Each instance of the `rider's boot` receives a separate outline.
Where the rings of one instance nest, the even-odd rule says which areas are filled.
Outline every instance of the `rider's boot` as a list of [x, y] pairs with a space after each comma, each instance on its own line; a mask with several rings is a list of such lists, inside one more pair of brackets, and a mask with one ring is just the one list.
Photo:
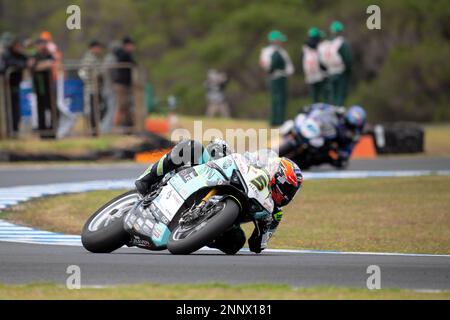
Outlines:
[[205, 163], [208, 159], [208, 154], [207, 152], [200, 143], [193, 140], [184, 140], [176, 145], [170, 152], [166, 154], [157, 162], [149, 167], [135, 182], [136, 189], [143, 196], [147, 195], [158, 182], [168, 173], [176, 169], [189, 164], [193, 165]]
[[246, 241], [246, 237], [244, 231], [238, 226], [236, 226], [231, 229], [227, 231], [207, 246], [209, 247], [218, 249], [228, 255], [233, 255], [237, 253], [244, 245]]
[[152, 165], [135, 181], [135, 185], [138, 192], [143, 196], [147, 195], [151, 190], [154, 185], [155, 185], [162, 179], [163, 175], [158, 176], [157, 172], [157, 168], [162, 159], [156, 163]]

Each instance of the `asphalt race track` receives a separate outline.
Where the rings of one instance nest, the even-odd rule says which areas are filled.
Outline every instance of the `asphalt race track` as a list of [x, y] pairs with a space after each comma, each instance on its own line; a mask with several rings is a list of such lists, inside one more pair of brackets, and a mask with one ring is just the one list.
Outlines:
[[[122, 164], [106, 164], [76, 165], [58, 164], [51, 166], [45, 165], [41, 165], [0, 166], [0, 187], [53, 183], [58, 182], [74, 182], [92, 180], [121, 179], [132, 179], [137, 177], [146, 169], [146, 165], [127, 163]], [[382, 158], [371, 160], [352, 160], [347, 171], [367, 170], [365, 171], [386, 170], [450, 170], [450, 158], [440, 157], [426, 157], [418, 156], [416, 157], [404, 157]], [[317, 172], [336, 170], [329, 166], [323, 166], [311, 170]]]
[[378, 265], [381, 269], [381, 282], [383, 288], [440, 289], [450, 289], [450, 257], [431, 257], [329, 254], [321, 253], [300, 254], [290, 253], [266, 253], [259, 255], [241, 253], [235, 256], [228, 256], [207, 251], [187, 256], [176, 256], [161, 252], [155, 253], [137, 249], [124, 248], [112, 254], [90, 254], [81, 247], [49, 246], [44, 245], [4, 243], [0, 247], [0, 282], [11, 283], [21, 283], [50, 281], [65, 284], [67, 277], [66, 270], [69, 265], [75, 264], [80, 267], [82, 285], [96, 285], [151, 282], [164, 283], [187, 283], [210, 282], [243, 283], [284, 283], [296, 286], [329, 285], [339, 285], [365, 288], [368, 275], [366, 271], [369, 265]]
[[[368, 275], [366, 271], [369, 265], [378, 265], [381, 270], [381, 283], [383, 288], [406, 288], [428, 290], [450, 290], [450, 256], [361, 254], [314, 252], [265, 252], [259, 256], [244, 252], [234, 256], [226, 256], [213, 251], [201, 251], [191, 256], [175, 256], [164, 252], [148, 252], [143, 250], [123, 248], [112, 254], [90, 254], [80, 246], [46, 245], [6, 242], [0, 242], [0, 283], [56, 282], [64, 284], [68, 276], [66, 270], [69, 265], [80, 265], [82, 285], [104, 285], [108, 284], [154, 282], [161, 283], [187, 283], [210, 282], [243, 283], [284, 283], [296, 286], [330, 285], [358, 287], [365, 288]], [[4, 166], [0, 168], [0, 187], [63, 182], [110, 179], [131, 179], [141, 173], [145, 166], [129, 164], [108, 165], [66, 166], [47, 167], [26, 166], [14, 167]], [[434, 158], [412, 157], [410, 158], [388, 158], [366, 161], [353, 161], [349, 170], [450, 170], [450, 162], [448, 158]]]

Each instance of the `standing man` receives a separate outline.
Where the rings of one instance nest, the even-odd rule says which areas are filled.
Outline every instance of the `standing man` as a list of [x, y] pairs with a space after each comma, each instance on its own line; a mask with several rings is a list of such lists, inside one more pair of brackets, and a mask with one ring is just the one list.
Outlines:
[[283, 47], [283, 44], [287, 41], [287, 37], [278, 30], [273, 30], [268, 35], [269, 46], [265, 47], [261, 52], [260, 59], [260, 65], [263, 70], [267, 72], [269, 79], [270, 89], [272, 97], [272, 111], [270, 124], [273, 126], [277, 126], [283, 124], [285, 119], [288, 95], [288, 82], [287, 78], [294, 73], [294, 67], [290, 58], [287, 52]]
[[102, 100], [104, 101], [105, 109], [105, 114], [101, 122], [101, 133], [111, 133], [113, 128], [113, 123], [116, 112], [116, 98], [114, 93], [113, 84], [113, 79], [114, 69], [112, 68], [117, 62], [117, 58], [115, 52], [119, 49], [121, 45], [120, 41], [115, 40], [111, 42], [108, 46], [108, 50], [102, 62], [102, 77], [103, 81], [102, 92]]
[[117, 101], [117, 109], [114, 121], [115, 126], [132, 127], [134, 123], [132, 109], [132, 68], [136, 63], [132, 53], [135, 51], [135, 43], [131, 38], [125, 37], [122, 41], [122, 47], [115, 51], [116, 59], [117, 63], [125, 65], [123, 65], [114, 70], [113, 82], [114, 90]]
[[57, 81], [58, 75], [62, 70], [62, 60], [63, 56], [61, 51], [53, 40], [52, 34], [48, 31], [43, 31], [40, 35], [40, 39], [45, 40], [47, 45], [47, 49], [48, 51], [52, 56], [54, 60], [53, 66], [52, 69], [52, 74], [53, 80]]
[[321, 32], [317, 27], [313, 27], [308, 30], [308, 39], [303, 46], [302, 61], [303, 70], [305, 78], [305, 82], [308, 86], [309, 93], [312, 103], [322, 102], [324, 98], [325, 72], [326, 68], [320, 63], [319, 54], [317, 49], [319, 44], [321, 40]]
[[98, 134], [98, 127], [101, 117], [101, 110], [100, 106], [101, 100], [101, 74], [100, 69], [101, 63], [101, 56], [103, 52], [103, 46], [98, 40], [93, 40], [89, 45], [88, 51], [86, 52], [81, 60], [82, 67], [79, 71], [79, 75], [84, 83], [84, 105], [88, 108], [87, 112], [89, 116], [92, 135], [95, 136]]
[[37, 99], [38, 129], [41, 138], [56, 138], [56, 113], [54, 93], [53, 87], [52, 70], [54, 67], [54, 58], [48, 49], [46, 40], [42, 39], [38, 39], [36, 43], [36, 52], [32, 58], [31, 66], [33, 81], [33, 86]]
[[26, 56], [23, 52], [23, 47], [19, 40], [14, 38], [6, 44], [6, 48], [1, 57], [2, 62], [2, 66], [0, 66], [0, 74], [7, 76], [10, 96], [9, 97], [11, 110], [8, 110], [8, 114], [11, 114], [12, 123], [8, 123], [8, 126], [12, 132], [13, 138], [18, 135], [21, 116], [20, 99], [20, 86], [23, 76], [23, 72], [27, 65], [28, 58]]
[[214, 117], [217, 113], [221, 116], [226, 118], [230, 117], [230, 113], [229, 106], [226, 99], [224, 91], [227, 84], [229, 80], [227, 76], [224, 72], [220, 72], [215, 69], [210, 69], [207, 74], [207, 78], [204, 84], [206, 91], [207, 105], [208, 103], [206, 114], [209, 117]]
[[328, 77], [328, 84], [330, 96], [330, 103], [337, 106], [343, 106], [347, 97], [348, 85], [350, 80], [352, 64], [352, 59], [350, 46], [342, 35], [344, 28], [343, 24], [339, 21], [335, 21], [330, 24], [331, 39], [327, 41], [323, 41], [319, 46], [319, 53], [321, 61], [327, 69]]

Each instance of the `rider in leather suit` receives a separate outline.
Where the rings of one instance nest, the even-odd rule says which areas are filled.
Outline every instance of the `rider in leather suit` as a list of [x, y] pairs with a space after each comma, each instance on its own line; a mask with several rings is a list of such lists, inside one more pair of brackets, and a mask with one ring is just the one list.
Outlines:
[[347, 109], [344, 107], [337, 107], [329, 104], [321, 103], [317, 103], [304, 108], [304, 113], [306, 113], [308, 118], [313, 118], [320, 126], [323, 138], [333, 146], [335, 147], [337, 153], [335, 156], [334, 161], [339, 162], [346, 162], [350, 157], [355, 145], [359, 140], [363, 130], [366, 120], [366, 114], [363, 108], [357, 105], [352, 106]]
[[[139, 193], [144, 196], [149, 193], [156, 184], [168, 173], [183, 166], [193, 166], [203, 164], [211, 160], [218, 159], [231, 153], [229, 146], [224, 140], [216, 139], [209, 144], [205, 149], [200, 142], [192, 140], [185, 140], [178, 143], [170, 152], [163, 156], [160, 160], [149, 167], [135, 182], [136, 187]], [[266, 248], [269, 240], [275, 231], [281, 220], [283, 213], [281, 208], [289, 203], [300, 189], [303, 179], [302, 173], [296, 164], [286, 158], [282, 158], [280, 167], [271, 182], [272, 197], [274, 201], [275, 207], [273, 212], [257, 218], [258, 228], [255, 228], [251, 236], [248, 241], [250, 250], [255, 253], [259, 253]], [[219, 249], [227, 254], [235, 254], [244, 246], [246, 239], [244, 231], [239, 227], [234, 227], [222, 235], [208, 246]]]

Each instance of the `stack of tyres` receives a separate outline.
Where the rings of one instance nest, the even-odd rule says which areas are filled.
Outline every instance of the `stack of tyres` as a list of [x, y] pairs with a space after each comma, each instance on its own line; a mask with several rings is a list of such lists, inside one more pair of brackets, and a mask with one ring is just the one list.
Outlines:
[[424, 152], [424, 131], [422, 127], [414, 123], [400, 122], [398, 123], [393, 123], [378, 125], [374, 126], [373, 132], [372, 132], [376, 146], [377, 152], [379, 154], [395, 154], [418, 153]]

